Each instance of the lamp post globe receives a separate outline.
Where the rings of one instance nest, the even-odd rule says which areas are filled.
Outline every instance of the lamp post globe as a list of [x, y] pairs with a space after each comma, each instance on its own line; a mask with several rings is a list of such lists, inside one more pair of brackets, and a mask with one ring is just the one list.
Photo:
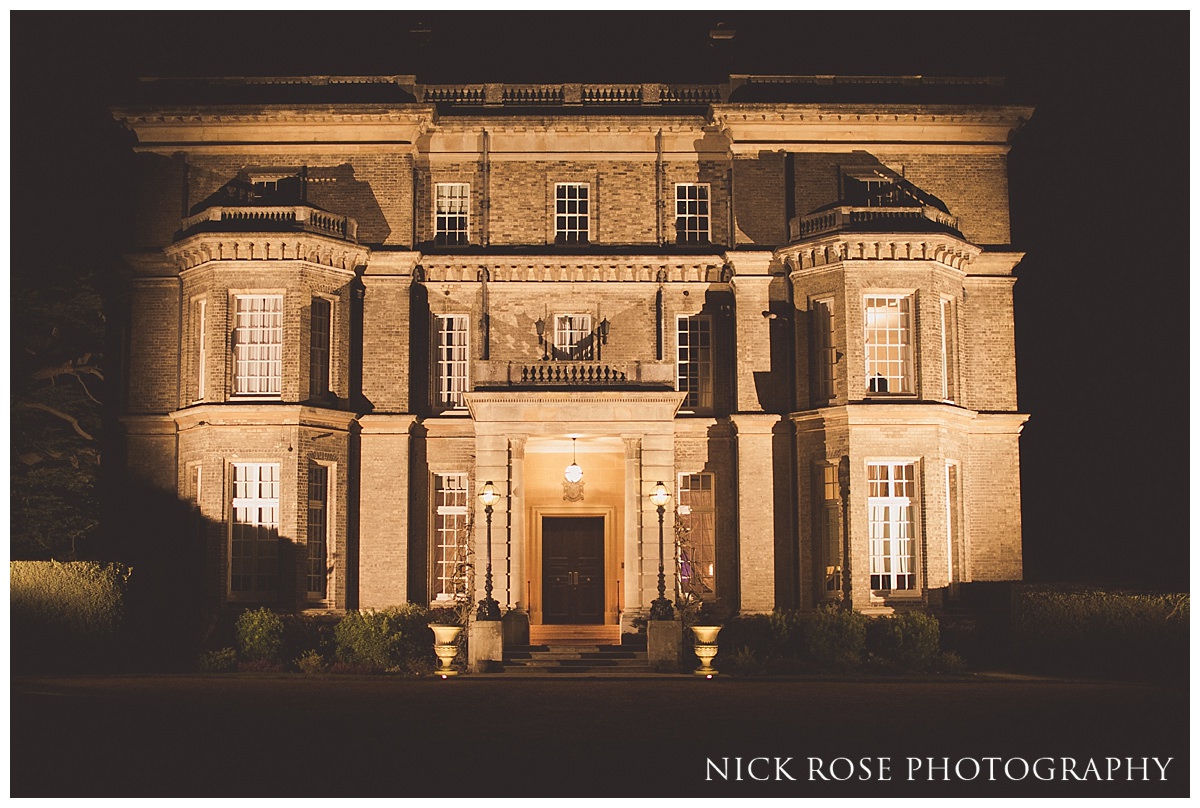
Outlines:
[[674, 611], [672, 603], [665, 596], [664, 551], [664, 521], [665, 507], [670, 498], [670, 493], [666, 488], [663, 482], [658, 481], [649, 496], [651, 503], [655, 505], [657, 510], [659, 531], [658, 544], [659, 557], [658, 574], [658, 598], [651, 602], [650, 619], [655, 620], [674, 620]]
[[500, 620], [501, 616], [498, 602], [492, 596], [493, 589], [492, 568], [492, 549], [491, 532], [493, 507], [501, 498], [492, 481], [488, 480], [478, 494], [479, 500], [484, 507], [486, 519], [486, 557], [485, 598], [479, 602], [476, 616], [476, 620]]

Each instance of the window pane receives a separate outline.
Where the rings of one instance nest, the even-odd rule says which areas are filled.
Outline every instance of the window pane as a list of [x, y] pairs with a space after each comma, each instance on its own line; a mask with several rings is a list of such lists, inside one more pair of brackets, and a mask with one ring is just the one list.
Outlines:
[[906, 296], [868, 296], [864, 301], [866, 376], [867, 391], [871, 393], [912, 393], [910, 361], [910, 298]]
[[713, 403], [713, 378], [711, 340], [711, 320], [706, 317], [679, 317], [677, 323], [677, 390], [688, 393], [683, 403], [684, 408], [696, 410], [712, 409]]
[[588, 184], [568, 183], [558, 183], [556, 187], [556, 208], [555, 227], [556, 241], [563, 243], [587, 243], [589, 239], [589, 223], [588, 214], [589, 188]]
[[307, 529], [307, 590], [310, 597], [325, 598], [327, 594], [328, 560], [327, 548], [328, 542], [328, 520], [329, 476], [327, 467], [317, 464], [309, 464], [308, 520]]
[[880, 592], [911, 590], [916, 588], [914, 526], [915, 464], [868, 464], [868, 475], [870, 494], [868, 502], [869, 521], [868, 525], [869, 539], [870, 583], [872, 590]]
[[683, 593], [689, 593], [698, 598], [711, 600], [716, 597], [715, 538], [715, 506], [714, 475], [710, 473], [680, 474], [678, 488], [677, 544], [680, 588]]
[[467, 315], [442, 315], [437, 318], [437, 330], [435, 345], [438, 380], [437, 401], [438, 406], [459, 409], [466, 407], [464, 395], [468, 388], [469, 340]]
[[691, 243], [704, 244], [710, 241], [709, 185], [705, 184], [676, 184], [676, 242], [681, 243]]
[[432, 600], [450, 602], [470, 595], [466, 588], [467, 541], [467, 474], [434, 475], [434, 547]]
[[440, 183], [435, 185], [435, 243], [442, 245], [460, 245], [467, 244], [469, 239], [469, 183]]
[[247, 295], [235, 297], [234, 361], [235, 365], [234, 395], [278, 396], [281, 392], [282, 358], [282, 295]]
[[233, 521], [231, 525], [230, 592], [273, 596], [277, 588], [278, 574], [278, 561], [279, 463], [247, 463], [233, 465], [234, 495], [232, 505]]

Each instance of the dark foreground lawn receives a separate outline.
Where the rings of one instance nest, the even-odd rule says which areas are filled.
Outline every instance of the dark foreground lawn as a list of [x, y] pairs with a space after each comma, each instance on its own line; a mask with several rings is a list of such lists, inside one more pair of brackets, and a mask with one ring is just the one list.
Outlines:
[[856, 682], [666, 679], [514, 680], [476, 675], [447, 681], [365, 677], [241, 674], [202, 676], [32, 677], [13, 679], [11, 703], [11, 796], [35, 796], [633, 796], [1186, 796], [1189, 792], [1188, 692], [1136, 685], [1052, 681]]

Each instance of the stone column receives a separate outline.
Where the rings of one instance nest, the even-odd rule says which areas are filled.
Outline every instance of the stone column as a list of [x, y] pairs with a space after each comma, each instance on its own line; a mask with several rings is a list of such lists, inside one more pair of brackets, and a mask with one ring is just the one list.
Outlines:
[[731, 416], [736, 429], [740, 608], [743, 613], [767, 613], [775, 608], [775, 548], [776, 516], [774, 512], [775, 473], [774, 462], [773, 431], [781, 418], [773, 414], [740, 414]]
[[625, 508], [624, 517], [622, 587], [620, 620], [622, 633], [634, 631], [632, 621], [634, 617], [645, 616], [647, 606], [643, 606], [640, 588], [645, 563], [640, 522], [642, 481], [640, 461], [641, 449], [641, 438], [634, 436], [623, 436], [625, 469]]
[[359, 595], [359, 608], [383, 608], [408, 602], [407, 584], [409, 573], [409, 472], [410, 430], [416, 418], [412, 415], [366, 415], [359, 418], [360, 426]]
[[505, 645], [529, 645], [529, 594], [527, 586], [528, 571], [525, 554], [526, 544], [525, 499], [524, 475], [526, 436], [509, 436], [509, 472], [511, 479], [510, 495], [504, 503], [510, 527], [506, 545], [509, 554], [505, 564], [505, 576], [507, 583], [502, 596], [496, 597], [501, 605], [503, 616], [503, 639]]

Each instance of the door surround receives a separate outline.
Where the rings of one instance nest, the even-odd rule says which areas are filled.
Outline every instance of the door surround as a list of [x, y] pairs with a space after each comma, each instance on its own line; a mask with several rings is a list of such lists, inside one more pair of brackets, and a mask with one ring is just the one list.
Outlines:
[[604, 625], [616, 624], [619, 617], [617, 600], [619, 587], [623, 585], [623, 556], [621, 552], [620, 532], [616, 523], [616, 508], [607, 506], [534, 505], [530, 507], [525, 554], [527, 561], [527, 582], [529, 597], [531, 624], [539, 625], [543, 624], [542, 574], [542, 517], [603, 517], [604, 523]]

